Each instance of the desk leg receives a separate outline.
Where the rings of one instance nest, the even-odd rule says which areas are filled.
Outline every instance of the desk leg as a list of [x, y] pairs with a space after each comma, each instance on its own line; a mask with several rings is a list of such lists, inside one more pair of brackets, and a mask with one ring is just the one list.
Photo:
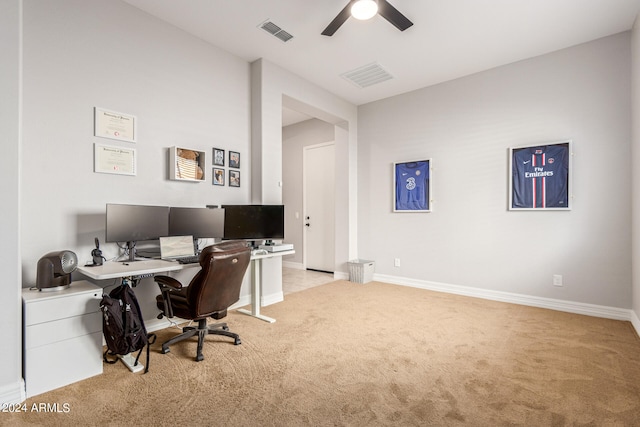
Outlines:
[[273, 323], [277, 320], [260, 314], [260, 308], [261, 304], [260, 299], [261, 295], [260, 276], [260, 270], [261, 260], [253, 260], [253, 266], [254, 274], [252, 280], [251, 310], [242, 309], [238, 309], [238, 312], [249, 315], [270, 323]]
[[135, 360], [135, 356], [134, 358], [133, 354], [129, 353], [130, 354], [123, 355], [119, 355], [118, 357], [123, 363], [131, 372], [136, 373], [144, 370], [144, 365], [138, 361], [138, 364], [134, 366]]

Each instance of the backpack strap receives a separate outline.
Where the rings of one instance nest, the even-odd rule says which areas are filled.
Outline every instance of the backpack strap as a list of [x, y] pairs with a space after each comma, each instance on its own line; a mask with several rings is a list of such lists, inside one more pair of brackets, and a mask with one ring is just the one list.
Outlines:
[[[139, 303], [135, 295], [132, 295], [131, 303], [134, 304], [138, 314], [139, 314], [139, 320], [142, 327], [143, 333], [145, 333], [147, 337], [146, 352], [146, 362], [145, 369], [144, 373], [147, 373], [149, 369], [150, 359], [150, 344], [155, 343], [156, 338], [156, 334], [148, 334], [141, 314], [142, 312], [140, 308]], [[135, 365], [137, 365], [139, 359], [142, 352], [143, 348], [141, 348], [136, 358]], [[153, 341], [150, 341], [150, 338], [153, 338]]]
[[[107, 349], [103, 354], [103, 358], [104, 362], [111, 364], [115, 364], [118, 360], [118, 359], [117, 355], [114, 354], [109, 351], [109, 349]], [[110, 361], [107, 357], [108, 355], [111, 356], [116, 356], [115, 359], [111, 360]]]

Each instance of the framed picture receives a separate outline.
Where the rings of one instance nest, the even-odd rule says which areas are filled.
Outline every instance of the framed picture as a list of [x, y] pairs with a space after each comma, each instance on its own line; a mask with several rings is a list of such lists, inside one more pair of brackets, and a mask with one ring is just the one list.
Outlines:
[[204, 182], [206, 179], [206, 152], [183, 147], [173, 146], [169, 148], [169, 179], [186, 182]]
[[213, 165], [216, 166], [225, 166], [225, 150], [216, 148], [213, 148]]
[[229, 170], [229, 186], [232, 187], [240, 187], [240, 171], [237, 171]]
[[567, 210], [571, 208], [571, 183], [572, 157], [571, 140], [556, 143], [536, 145], [509, 149], [509, 210]]
[[217, 168], [213, 168], [213, 185], [224, 186], [225, 184], [225, 178], [224, 169]]
[[229, 167], [236, 168], [240, 169], [240, 154], [239, 152], [229, 151]]
[[394, 183], [394, 212], [429, 212], [432, 210], [431, 205], [431, 199], [432, 195], [431, 186], [431, 159], [414, 161], [393, 163]]

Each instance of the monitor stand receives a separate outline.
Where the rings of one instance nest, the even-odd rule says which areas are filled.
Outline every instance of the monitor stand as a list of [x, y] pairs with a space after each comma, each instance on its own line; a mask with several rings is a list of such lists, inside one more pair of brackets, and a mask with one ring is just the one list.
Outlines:
[[128, 262], [141, 261], [145, 259], [143, 258], [137, 258], [136, 255], [136, 241], [127, 241], [126, 244], [127, 251], [128, 253], [128, 257], [121, 261]]

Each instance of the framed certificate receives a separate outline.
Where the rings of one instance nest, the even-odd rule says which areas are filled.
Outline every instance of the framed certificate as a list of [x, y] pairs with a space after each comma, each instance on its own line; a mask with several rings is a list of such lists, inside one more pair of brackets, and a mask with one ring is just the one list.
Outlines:
[[130, 142], [136, 142], [136, 116], [107, 110], [96, 107], [94, 109], [94, 136]]
[[136, 150], [132, 148], [127, 148], [95, 144], [94, 147], [94, 172], [99, 173], [104, 173], [136, 176]]

